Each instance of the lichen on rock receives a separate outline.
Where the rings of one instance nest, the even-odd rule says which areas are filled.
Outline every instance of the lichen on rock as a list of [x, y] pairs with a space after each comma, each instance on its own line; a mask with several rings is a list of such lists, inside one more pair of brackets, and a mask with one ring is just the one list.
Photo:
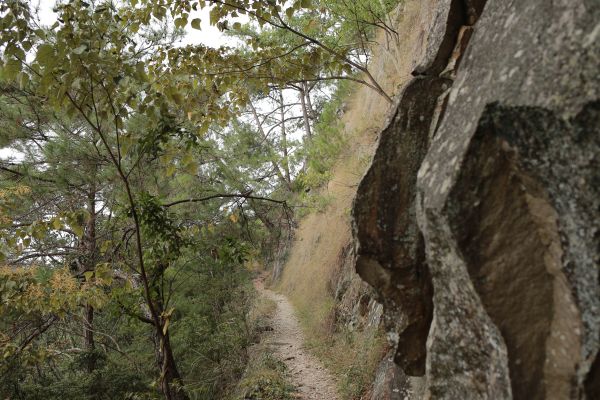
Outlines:
[[374, 287], [385, 309], [384, 320], [396, 347], [395, 360], [406, 375], [425, 375], [424, 399], [491, 399], [596, 398], [600, 390], [598, 382], [600, 336], [600, 191], [600, 100], [600, 24], [600, 3], [580, 0], [514, 2], [490, 1], [440, 1], [430, 15], [431, 28], [423, 58], [416, 63], [415, 77], [401, 92], [389, 126], [381, 133], [378, 150], [360, 185], [353, 209], [358, 274]]

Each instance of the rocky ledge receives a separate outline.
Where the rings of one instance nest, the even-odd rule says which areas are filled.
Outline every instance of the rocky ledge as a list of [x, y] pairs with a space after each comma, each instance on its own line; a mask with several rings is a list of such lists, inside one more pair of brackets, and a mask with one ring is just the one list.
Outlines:
[[[381, 132], [377, 152], [358, 189], [353, 209], [356, 270], [375, 289], [384, 309], [384, 321], [395, 350], [389, 355], [398, 371], [383, 367], [380, 380], [407, 398], [448, 399], [600, 399], [600, 362], [598, 357], [600, 329], [600, 190], [600, 3], [594, 0], [518, 1], [494, 0], [429, 0], [427, 47], [422, 59], [415, 61], [414, 78], [402, 89], [387, 128]], [[377, 387], [375, 398], [391, 398], [385, 391]]]

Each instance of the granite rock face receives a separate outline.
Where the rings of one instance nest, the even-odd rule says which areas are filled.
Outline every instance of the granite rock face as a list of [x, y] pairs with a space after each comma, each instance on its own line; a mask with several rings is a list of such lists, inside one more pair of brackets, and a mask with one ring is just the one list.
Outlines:
[[389, 352], [380, 364], [376, 372], [371, 399], [374, 400], [403, 400], [417, 396], [420, 396], [419, 390], [423, 390], [421, 386], [415, 383], [415, 378], [406, 375], [402, 369], [394, 363], [394, 356], [393, 352]]
[[349, 331], [363, 330], [369, 328], [375, 328], [380, 325], [382, 317], [382, 306], [376, 301], [373, 289], [358, 277], [354, 269], [354, 262], [355, 258], [352, 243], [349, 243], [342, 248], [338, 256], [338, 261], [339, 271], [333, 275], [337, 278], [330, 282], [330, 290], [334, 296], [335, 301], [334, 314], [335, 324], [339, 326], [345, 326]]
[[423, 59], [416, 62], [415, 77], [402, 89], [387, 128], [381, 132], [379, 145], [371, 166], [359, 187], [353, 210], [357, 273], [374, 288], [384, 308], [384, 322], [394, 345], [393, 358], [403, 374], [423, 380], [424, 390], [412, 390], [415, 380], [403, 379], [408, 398], [447, 399], [599, 399], [600, 389], [600, 272], [600, 3], [591, 0], [473, 1], [441, 1], [432, 13], [430, 34]]

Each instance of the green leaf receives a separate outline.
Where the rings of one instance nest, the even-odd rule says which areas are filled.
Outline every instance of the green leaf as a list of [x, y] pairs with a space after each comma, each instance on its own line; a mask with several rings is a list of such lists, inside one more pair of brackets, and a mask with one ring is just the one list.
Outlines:
[[18, 78], [19, 86], [21, 90], [25, 88], [29, 82], [29, 75], [23, 71], [22, 71], [18, 74]]
[[167, 167], [166, 172], [167, 177], [169, 177], [173, 176], [176, 170], [176, 166], [173, 164], [172, 164]]
[[54, 58], [54, 47], [48, 44], [44, 44], [40, 46], [39, 45], [35, 58], [38, 62], [42, 64], [46, 64], [50, 61], [53, 56]]
[[287, 19], [291, 19], [292, 18], [294, 13], [294, 9], [292, 7], [288, 7], [290, 8], [287, 8], [285, 12], [287, 17], [289, 18]]
[[35, 224], [37, 225], [32, 225], [31, 230], [31, 235], [34, 239], [38, 240], [43, 239], [46, 233], [46, 229], [43, 225]]
[[46, 32], [42, 29], [35, 29], [34, 32], [36, 35], [37, 36], [42, 39], [46, 39]]
[[197, 163], [192, 161], [192, 162], [189, 163], [185, 165], [185, 170], [188, 174], [195, 175], [198, 171], [198, 165]]
[[62, 223], [59, 218], [56, 218], [52, 219], [52, 227], [56, 230], [61, 229], [62, 227]]
[[76, 235], [80, 238], [82, 238], [84, 233], [84, 231], [83, 227], [77, 224], [73, 224], [71, 227], [71, 228]]
[[174, 92], [170, 94], [173, 100], [177, 105], [181, 105], [182, 104], [184, 100], [182, 94], [178, 92]]
[[52, 276], [53, 272], [51, 269], [47, 268], [39, 267], [41, 268], [36, 268], [34, 273], [34, 277], [37, 282], [42, 284], [48, 282]]
[[108, 240], [106, 241], [104, 241], [100, 247], [100, 251], [102, 254], [106, 253], [109, 248], [111, 247], [112, 243], [112, 241]]
[[11, 80], [16, 78], [17, 76], [21, 71], [22, 65], [20, 61], [15, 59], [9, 59], [6, 63], [3, 68], [3, 74], [6, 79]]
[[199, 30], [201, 29], [200, 24], [201, 20], [198, 18], [196, 18], [191, 21], [191, 27], [194, 29]]

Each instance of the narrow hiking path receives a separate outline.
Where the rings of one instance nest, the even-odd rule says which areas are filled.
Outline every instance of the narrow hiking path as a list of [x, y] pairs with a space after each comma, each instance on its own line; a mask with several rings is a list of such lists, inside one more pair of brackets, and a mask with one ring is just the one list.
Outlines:
[[277, 303], [277, 308], [271, 322], [273, 330], [265, 333], [261, 341], [271, 348], [272, 352], [286, 364], [290, 373], [292, 382], [297, 388], [300, 399], [309, 400], [338, 400], [335, 381], [319, 360], [306, 350], [302, 331], [294, 312], [294, 308], [285, 296], [274, 292], [264, 287], [263, 279], [258, 279], [253, 282], [260, 294]]

